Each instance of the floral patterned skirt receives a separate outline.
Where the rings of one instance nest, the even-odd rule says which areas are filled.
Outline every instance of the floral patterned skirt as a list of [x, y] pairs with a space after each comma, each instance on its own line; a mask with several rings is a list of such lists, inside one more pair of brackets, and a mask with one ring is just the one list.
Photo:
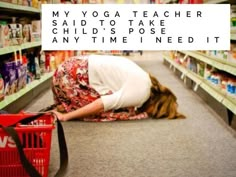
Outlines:
[[[89, 85], [88, 70], [88, 61], [85, 56], [76, 56], [78, 57], [73, 57], [67, 60], [61, 65], [57, 69], [54, 74], [52, 82], [52, 90], [54, 98], [55, 104], [62, 106], [65, 112], [70, 112], [74, 110], [78, 109], [92, 102], [100, 97], [99, 93]], [[137, 114], [132, 106], [131, 108], [127, 108], [118, 110], [111, 110], [106, 112], [102, 112], [93, 116], [81, 118], [80, 120], [87, 121], [105, 121], [124, 120], [128, 120], [145, 119], [149, 117], [145, 112]]]

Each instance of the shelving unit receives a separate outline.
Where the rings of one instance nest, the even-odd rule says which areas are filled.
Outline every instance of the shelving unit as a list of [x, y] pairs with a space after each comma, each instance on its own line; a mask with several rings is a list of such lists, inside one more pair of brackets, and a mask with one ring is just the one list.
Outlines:
[[[220, 103], [226, 107], [228, 112], [228, 121], [230, 125], [234, 115], [236, 115], [236, 99], [233, 98], [229, 96], [218, 88], [214, 86], [206, 80], [200, 76], [193, 72], [185, 68], [176, 62], [168, 56], [164, 54], [163, 55], [163, 59], [170, 64], [170, 68], [174, 68], [174, 70], [176, 69], [182, 73], [181, 77], [184, 81], [185, 82], [187, 77], [195, 83], [194, 91], [195, 89], [195, 91], [200, 87], [204, 90], [214, 98]], [[215, 67], [220, 69], [224, 68], [224, 70], [233, 74], [236, 75], [236, 66], [232, 66], [227, 64], [222, 61], [205, 56], [200, 54], [196, 52], [184, 51], [179, 51], [196, 59], [202, 61]]]
[[[26, 87], [11, 95], [7, 96], [6, 95], [4, 100], [0, 102], [0, 109], [3, 109], [10, 106], [11, 107], [15, 107], [10, 105], [12, 105], [16, 102], [22, 99], [30, 92], [33, 90], [41, 90], [43, 89], [41, 88], [46, 86], [44, 84], [48, 82], [52, 76], [53, 73], [46, 73], [41, 76], [41, 79], [32, 81], [32, 82], [26, 85]], [[4, 2], [0, 2], [0, 9], [1, 13], [0, 17], [4, 19], [4, 18], [8, 18], [7, 15], [20, 17], [29, 16], [34, 18], [35, 17], [39, 18], [40, 16], [41, 10], [33, 7], [31, 7], [20, 5]], [[11, 46], [2, 48], [0, 48], [0, 55], [3, 55], [12, 53], [16, 51], [33, 48], [41, 46], [41, 41], [36, 41], [38, 42], [32, 42], [24, 43], [20, 45]], [[34, 91], [38, 93], [40, 91]], [[28, 101], [32, 101], [30, 100], [25, 100]], [[27, 103], [23, 103], [21, 104], [25, 104]], [[31, 94], [30, 97], [32, 96]]]
[[227, 72], [233, 75], [236, 75], [236, 64], [234, 63], [229, 62], [213, 57], [205, 55], [202, 53], [198, 52], [184, 51], [179, 51], [181, 52], [192, 57], [197, 59], [214, 67], [220, 70], [226, 71]]
[[0, 55], [2, 55], [10, 53], [17, 51], [21, 49], [22, 50], [32, 48], [41, 46], [41, 41], [37, 41], [39, 42], [32, 42], [24, 43], [20, 45], [11, 46], [3, 48], [0, 48]]
[[4, 2], [0, 2], [0, 7], [1, 11], [10, 11], [14, 10], [15, 12], [22, 13], [20, 12], [27, 13], [39, 13], [41, 12], [40, 9], [37, 9], [33, 7], [31, 7], [20, 5], [15, 4], [11, 3]]

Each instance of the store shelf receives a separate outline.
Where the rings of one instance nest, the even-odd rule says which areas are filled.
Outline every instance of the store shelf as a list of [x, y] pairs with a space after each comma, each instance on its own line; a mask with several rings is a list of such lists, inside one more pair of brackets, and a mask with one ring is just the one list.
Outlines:
[[39, 42], [32, 42], [24, 43], [20, 45], [11, 46], [2, 48], [0, 48], [0, 55], [1, 55], [14, 52], [15, 51], [26, 49], [36, 47], [41, 46], [41, 41], [37, 41]]
[[220, 70], [226, 71], [227, 72], [231, 74], [236, 76], [236, 64], [234, 63], [229, 62], [219, 59], [218, 59], [214, 57], [208, 56], [204, 54], [199, 52], [185, 51], [180, 51], [180, 52], [190, 56], [194, 58], [210, 65]]
[[34, 89], [39, 86], [47, 80], [51, 78], [53, 74], [53, 72], [49, 72], [51, 73], [46, 73], [40, 78], [42, 79], [36, 80], [35, 80], [32, 82], [26, 85], [26, 87], [20, 90], [16, 93], [8, 96], [6, 96], [4, 100], [0, 102], [0, 109], [2, 109], [7, 106], [13, 103], [20, 98], [26, 94], [30, 91]]
[[19, 11], [25, 12], [24, 13], [28, 12], [29, 13], [39, 13], [41, 12], [40, 9], [34, 8], [35, 7], [24, 6], [16, 4], [4, 2], [0, 2], [0, 9], [12, 10], [20, 12]]
[[204, 79], [205, 80], [201, 83], [200, 87], [202, 88], [214, 98], [219, 102], [222, 103], [223, 101], [223, 100], [227, 99], [226, 97], [226, 93], [223, 93], [221, 90], [214, 86], [206, 80]]
[[229, 3], [229, 1], [227, 0], [210, 0], [204, 3], [207, 4], [216, 4], [225, 3]]
[[178, 3], [177, 0], [162, 0], [161, 3], [164, 4]]
[[174, 60], [169, 58], [167, 55], [163, 55], [163, 58], [170, 63], [170, 65], [174, 67], [182, 73], [182, 78], [185, 77], [187, 77], [194, 81], [197, 85], [200, 85], [203, 81], [203, 79], [201, 77], [194, 73], [189, 70], [188, 70], [174, 61]]
[[203, 78], [194, 73], [195, 72], [190, 71], [177, 63], [172, 59], [166, 55], [163, 55], [163, 59], [167, 61], [169, 64], [177, 69], [186, 77], [187, 77], [196, 83], [197, 86], [202, 88], [203, 89], [214, 98], [219, 102], [221, 103], [236, 115], [236, 99], [233, 98], [229, 96], [218, 88], [214, 86], [206, 80]]
[[231, 98], [227, 97], [229, 98], [223, 100], [222, 103], [224, 105], [235, 114], [233, 115], [236, 115], [236, 99]]

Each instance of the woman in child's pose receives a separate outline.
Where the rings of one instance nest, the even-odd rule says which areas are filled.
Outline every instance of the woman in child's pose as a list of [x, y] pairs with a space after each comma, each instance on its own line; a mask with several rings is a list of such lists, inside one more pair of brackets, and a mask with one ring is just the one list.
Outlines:
[[183, 115], [177, 112], [177, 100], [175, 95], [167, 88], [161, 85], [155, 78], [151, 76], [135, 63], [128, 59], [123, 57], [98, 55], [91, 55], [89, 56], [79, 56], [70, 58], [60, 65], [54, 74], [53, 79], [52, 89], [54, 96], [55, 103], [58, 105], [56, 110], [53, 111], [58, 117], [62, 121], [77, 119], [88, 121], [104, 121], [119, 120], [142, 119], [149, 117], [158, 118], [163, 118], [165, 117], [170, 119], [184, 117]]

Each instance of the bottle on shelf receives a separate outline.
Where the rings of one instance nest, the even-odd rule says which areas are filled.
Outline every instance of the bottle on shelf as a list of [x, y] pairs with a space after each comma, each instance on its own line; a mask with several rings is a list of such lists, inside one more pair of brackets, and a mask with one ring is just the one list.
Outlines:
[[35, 59], [35, 79], [40, 79], [41, 77], [41, 73], [39, 63], [39, 59], [36, 55], [34, 59]]

